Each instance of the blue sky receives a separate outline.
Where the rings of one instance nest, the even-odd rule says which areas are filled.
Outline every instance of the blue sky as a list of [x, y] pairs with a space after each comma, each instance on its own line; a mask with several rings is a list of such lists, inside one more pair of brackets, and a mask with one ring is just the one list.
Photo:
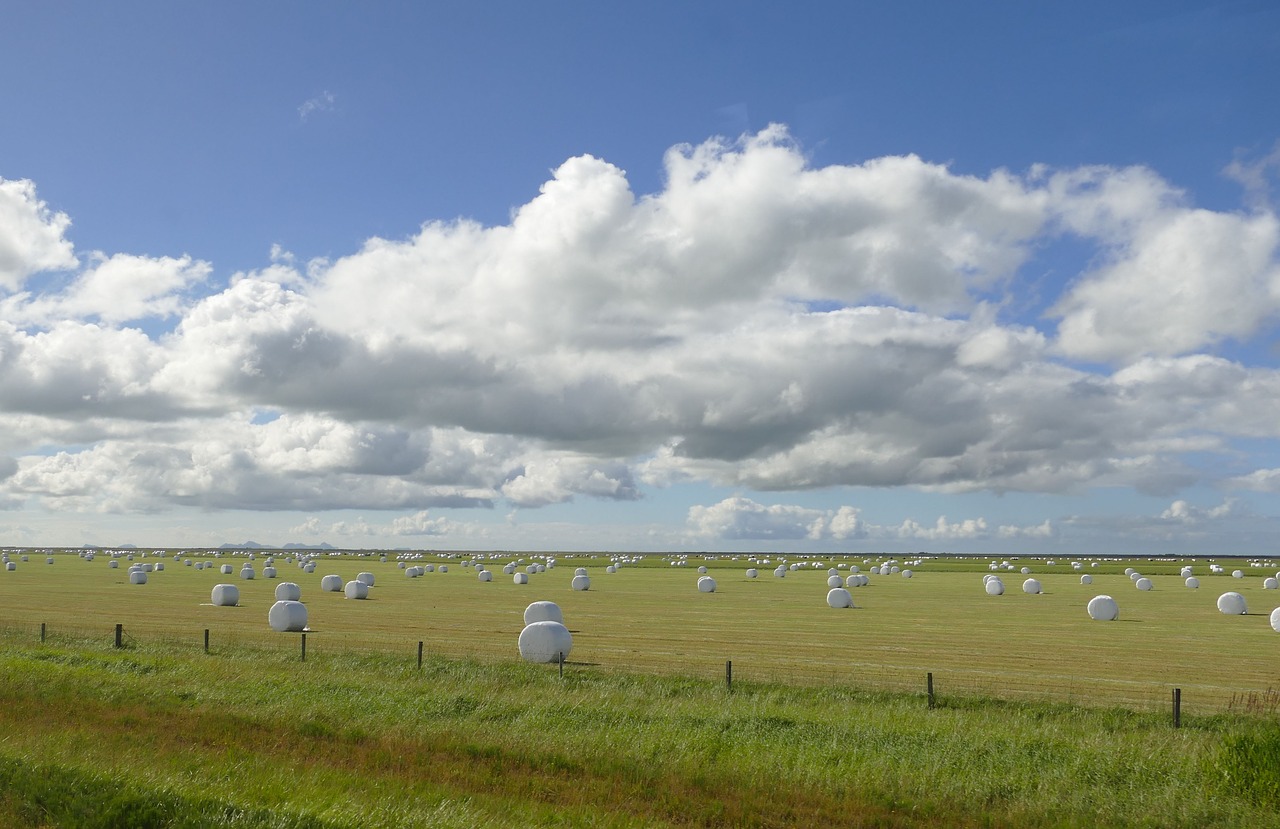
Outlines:
[[1280, 541], [1279, 223], [1275, 204], [1280, 156], [1280, 11], [1269, 3], [814, 3], [760, 10], [729, 3], [551, 3], [22, 4], [6, 9], [0, 130], [0, 544], [207, 546], [232, 541], [455, 549], [898, 551], [1271, 554]]

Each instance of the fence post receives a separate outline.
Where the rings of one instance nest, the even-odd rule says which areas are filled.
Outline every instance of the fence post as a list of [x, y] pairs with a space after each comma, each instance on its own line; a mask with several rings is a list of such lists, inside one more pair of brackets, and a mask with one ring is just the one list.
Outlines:
[[118, 649], [123, 648], [123, 626], [121, 623], [117, 623], [115, 627], [115, 642], [114, 646]]
[[206, 654], [209, 652], [210, 636], [210, 629], [205, 628], [204, 631], [204, 651]]
[[558, 654], [559, 676], [561, 678], [563, 678], [564, 668], [564, 652], [560, 651]]
[[726, 660], [726, 671], [725, 675], [726, 681], [726, 688], [728, 692], [732, 692], [732, 660]]
[[934, 690], [933, 677], [932, 672], [927, 672], [927, 691], [928, 709], [934, 709], [936, 705], [936, 699]]
[[1174, 688], [1172, 692], [1173, 704], [1173, 726], [1175, 729], [1180, 728], [1181, 688]]
[[423, 659], [424, 641], [418, 641], [417, 661], [417, 665], [418, 669], [422, 669]]
[[46, 639], [46, 623], [42, 622], [41, 626], [40, 639], [41, 643], [44, 643]]
[[306, 647], [307, 635], [305, 631], [301, 635], [301, 661], [305, 662], [306, 658]]

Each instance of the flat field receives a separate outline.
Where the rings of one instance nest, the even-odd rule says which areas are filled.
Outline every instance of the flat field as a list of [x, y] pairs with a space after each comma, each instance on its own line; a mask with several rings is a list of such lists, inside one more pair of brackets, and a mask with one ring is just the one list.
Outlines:
[[[1101, 562], [1087, 587], [1069, 565], [1023, 560], [1045, 592], [1024, 594], [1018, 570], [1004, 573], [1005, 596], [987, 596], [981, 583], [989, 562], [930, 559], [852, 590], [857, 608], [836, 611], [825, 604], [828, 565], [870, 567], [860, 558], [808, 560], [781, 579], [771, 573], [777, 557], [748, 579], [746, 558], [645, 558], [606, 574], [607, 556], [557, 556], [558, 564], [519, 586], [500, 568], [517, 557], [489, 559], [494, 581], [482, 583], [463, 557], [425, 556], [437, 571], [410, 580], [391, 557], [323, 556], [311, 575], [277, 555], [278, 577], [239, 578], [243, 557], [191, 556], [192, 567], [171, 558], [141, 586], [97, 558], [32, 553], [0, 576], [0, 825], [18, 827], [197, 827], [347, 829], [358, 827], [688, 826], [1013, 827], [1280, 827], [1280, 699], [1269, 614], [1276, 591], [1262, 589], [1266, 569], [1237, 562], [1247, 578], [1213, 575], [1198, 561], [1201, 589], [1183, 587], [1178, 562]], [[565, 671], [519, 660], [516, 643], [528, 602], [557, 601], [575, 640]], [[277, 583], [298, 582], [310, 615], [305, 662], [299, 634], [274, 633], [265, 621]], [[323, 574], [351, 579], [362, 571], [376, 574], [370, 600], [358, 601], [319, 590]], [[1091, 622], [1084, 605], [1100, 592], [1118, 598], [1120, 622]], [[1245, 595], [1251, 614], [1225, 617], [1215, 599], [1229, 589]], [[212, 607], [209, 593], [218, 582], [240, 587], [240, 607]], [[1137, 591], [1123, 567], [1135, 565], [1154, 580], [1154, 591]], [[1184, 692], [1182, 728], [1171, 724], [1168, 691]], [[589, 592], [569, 588], [578, 565], [592, 574]], [[716, 593], [696, 590], [699, 565], [718, 581]], [[925, 704], [925, 674], [935, 675], [936, 707]], [[233, 564], [230, 577], [194, 563]], [[115, 625], [124, 628], [124, 648], [113, 647]]]
[[[119, 623], [132, 641], [169, 640], [201, 649], [206, 628], [213, 646], [244, 643], [297, 651], [299, 636], [272, 632], [266, 622], [278, 582], [298, 582], [309, 613], [308, 653], [372, 650], [415, 657], [420, 640], [427, 654], [497, 661], [518, 659], [516, 644], [527, 603], [543, 599], [558, 602], [574, 638], [569, 668], [723, 678], [728, 661], [737, 679], [922, 691], [931, 672], [937, 693], [1044, 699], [1145, 709], [1166, 708], [1176, 686], [1187, 712], [1216, 712], [1280, 690], [1280, 634], [1270, 628], [1269, 613], [1280, 604], [1280, 590], [1263, 589], [1275, 566], [1222, 559], [1223, 575], [1210, 574], [1209, 561], [1085, 560], [1079, 572], [1066, 561], [1010, 560], [1002, 597], [987, 596], [982, 581], [989, 559], [928, 558], [908, 566], [914, 576], [870, 575], [869, 585], [851, 589], [856, 607], [837, 611], [826, 606], [828, 567], [871, 569], [866, 557], [787, 558], [801, 566], [781, 579], [772, 574], [781, 557], [754, 565], [744, 557], [689, 557], [678, 567], [671, 557], [648, 556], [606, 574], [609, 556], [552, 554], [557, 564], [518, 586], [502, 565], [518, 561], [520, 572], [541, 557], [490, 555], [485, 562], [495, 579], [481, 583], [469, 556], [427, 555], [409, 564], [433, 564], [436, 571], [408, 579], [392, 552], [385, 563], [377, 555], [319, 556], [312, 575], [277, 554], [277, 578], [263, 579], [264, 554], [252, 561], [257, 578], [241, 579], [244, 555], [190, 555], [191, 567], [171, 558], [142, 585], [129, 584], [126, 560], [111, 570], [103, 554], [88, 562], [74, 554], [56, 554], [52, 566], [38, 553], [0, 576], [0, 627], [110, 638]], [[364, 602], [320, 590], [321, 576], [332, 573], [350, 581], [361, 571], [375, 574], [375, 585]], [[1099, 593], [1113, 596], [1121, 608], [1118, 622], [1091, 621], [1086, 602]], [[233, 583], [242, 593], [239, 607], [213, 607], [209, 593], [217, 583]], [[1231, 617], [1218, 612], [1215, 601], [1226, 590], [1244, 595], [1250, 613]], [[1133, 566], [1155, 583], [1152, 591], [1137, 591], [1124, 569]], [[697, 591], [698, 566], [705, 566], [718, 585], [714, 594]], [[592, 589], [574, 592], [570, 584], [576, 567], [587, 567]], [[1024, 566], [1043, 587], [1039, 595], [1023, 593]], [[1188, 590], [1178, 571], [1189, 563], [1202, 585]], [[137, 554], [136, 562], [161, 560]]]

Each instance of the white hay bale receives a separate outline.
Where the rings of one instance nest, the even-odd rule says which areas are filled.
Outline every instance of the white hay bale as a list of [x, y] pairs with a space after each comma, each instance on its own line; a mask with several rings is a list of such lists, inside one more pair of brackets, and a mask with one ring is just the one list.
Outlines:
[[847, 589], [838, 587], [829, 590], [826, 597], [826, 601], [829, 607], [835, 609], [850, 608], [854, 606], [852, 595]]
[[321, 585], [321, 590], [327, 592], [342, 592], [344, 583], [342, 577], [336, 574], [322, 576]]
[[838, 575], [832, 575], [828, 577], [827, 582], [829, 588], [839, 588], [843, 587], [843, 579]]
[[543, 600], [531, 602], [526, 608], [523, 615], [523, 620], [525, 625], [543, 621], [550, 621], [563, 623], [563, 615], [559, 606], [554, 602]]
[[307, 608], [302, 602], [294, 600], [278, 600], [269, 608], [268, 621], [271, 628], [278, 632], [300, 632], [305, 630], [307, 626]]
[[211, 603], [215, 606], [224, 606], [228, 607], [238, 605], [240, 595], [238, 587], [232, 584], [216, 584], [211, 591]]
[[250, 566], [246, 565], [240, 570], [240, 579], [251, 580], [255, 578], [255, 570]]
[[1192, 567], [1188, 566], [1184, 566], [1181, 569], [1180, 574], [1184, 579], [1193, 575]]
[[484, 582], [492, 582], [493, 576], [492, 572], [487, 570], [480, 570], [477, 574], [479, 581]]
[[303, 572], [307, 574], [314, 574], [317, 565], [313, 562], [308, 562], [302, 566]]
[[1138, 581], [1142, 576], [1139, 572], [1135, 572], [1129, 575], [1132, 582]]
[[511, 564], [503, 566], [503, 573], [506, 575], [510, 575], [514, 574], [515, 570], [515, 566]]
[[435, 572], [435, 564], [429, 564], [419, 567], [424, 573], [428, 573]]
[[572, 580], [571, 584], [571, 588], [576, 591], [587, 591], [590, 587], [590, 580], [588, 576], [584, 575], [575, 575]]
[[588, 570], [584, 567], [579, 567], [575, 569], [575, 576], [584, 576], [588, 575]]
[[1043, 591], [1040, 582], [1034, 578], [1028, 578], [1023, 583], [1022, 588], [1024, 593], [1031, 594], [1039, 594]]
[[985, 589], [987, 594], [993, 596], [999, 596], [1003, 594], [1004, 590], [1004, 586], [1002, 582], [999, 578], [992, 578], [986, 582]]
[[1141, 591], [1151, 591], [1153, 588], [1153, 584], [1149, 578], [1143, 577], [1135, 580], [1135, 587]]
[[1276, 608], [1270, 615], [1270, 622], [1272, 629], [1280, 633], [1280, 608]]
[[443, 574], [448, 572], [448, 566], [444, 564], [439, 566], [438, 571]]
[[1115, 621], [1118, 617], [1119, 609], [1116, 601], [1110, 595], [1099, 595], [1088, 601], [1087, 612], [1091, 619], [1102, 621]]
[[562, 658], [567, 659], [572, 648], [572, 637], [569, 631], [561, 622], [548, 620], [534, 622], [525, 626], [519, 636], [518, 647], [521, 657], [527, 661], [537, 663], [556, 663]]
[[528, 574], [521, 572], [518, 573], [514, 573], [513, 578], [513, 583], [519, 585], [529, 584]]
[[1087, 585], [1092, 584], [1093, 580], [1091, 574], [1083, 574], [1080, 578], [1080, 583], [1083, 585]]
[[1248, 612], [1244, 597], [1239, 593], [1229, 591], [1221, 595], [1217, 601], [1217, 606], [1219, 611], [1227, 615], [1244, 615]]
[[785, 578], [788, 571], [786, 567], [780, 564], [774, 571], [775, 577], [780, 578]]
[[1241, 579], [1245, 576], [1242, 570], [1237, 569], [1232, 572], [1232, 577], [1237, 579]]
[[274, 594], [276, 601], [294, 601], [296, 602], [301, 600], [301, 589], [298, 584], [291, 582], [280, 582], [275, 589]]
[[222, 564], [220, 570], [221, 574], [226, 575], [231, 575], [233, 572], [233, 565], [229, 564]]
[[129, 580], [131, 584], [146, 584], [148, 579], [147, 574], [140, 569], [129, 571]]
[[362, 600], [368, 598], [369, 590], [369, 586], [363, 582], [356, 579], [346, 583], [344, 590], [345, 597], [348, 599]]
[[704, 565], [697, 568], [697, 573], [704, 575], [708, 573], [708, 568]]
[[119, 565], [118, 560], [112, 559], [108, 561], [108, 569], [118, 569]]
[[399, 561], [397, 564], [398, 569], [406, 569], [407, 565], [405, 561]]
[[270, 566], [264, 566], [263, 571], [263, 577], [267, 579], [275, 579], [277, 576], [277, 568]]
[[754, 579], [758, 577], [758, 570], [754, 568], [750, 568], [745, 571], [746, 577], [750, 579]]
[[411, 579], [419, 577], [418, 569], [415, 567], [408, 567], [405, 571], [406, 577]]
[[12, 561], [5, 561], [5, 567], [6, 571], [16, 571], [16, 563]]
[[370, 587], [374, 586], [375, 580], [374, 574], [370, 572], [362, 572], [357, 574], [356, 580], [361, 582]]
[[1280, 588], [1280, 580], [1278, 580], [1274, 577], [1268, 577], [1263, 580], [1263, 589], [1272, 590]]
[[1030, 568], [1023, 566], [1020, 571], [1022, 575], [1028, 575], [1032, 572]]
[[717, 585], [713, 577], [707, 576], [700, 576], [697, 582], [697, 588], [699, 592], [710, 593], [715, 593]]
[[1187, 577], [1184, 583], [1187, 588], [1193, 589], [1197, 589], [1200, 585], [1198, 578], [1194, 577]]
[[901, 570], [901, 576], [904, 578], [909, 579], [913, 577], [913, 571], [909, 569]]
[[1124, 572], [1127, 577], [1131, 577], [1136, 571], [1133, 567], [1127, 567]]
[[606, 574], [612, 574], [616, 573], [617, 569], [616, 565], [610, 564], [605, 567]]

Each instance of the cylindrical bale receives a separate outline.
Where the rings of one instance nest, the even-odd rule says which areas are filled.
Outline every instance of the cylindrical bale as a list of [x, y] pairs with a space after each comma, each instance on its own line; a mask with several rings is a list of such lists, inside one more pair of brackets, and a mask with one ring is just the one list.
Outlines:
[[986, 581], [985, 589], [987, 594], [993, 596], [999, 596], [1003, 594], [1004, 590], [1003, 582], [998, 578], [994, 578]]
[[434, 573], [436, 568], [434, 564], [428, 564], [420, 567], [424, 574], [427, 573]]
[[370, 572], [362, 572], [357, 574], [356, 580], [361, 582], [370, 587], [374, 586], [375, 578], [374, 574]]
[[129, 580], [131, 584], [146, 584], [148, 579], [148, 574], [139, 569], [140, 570], [129, 570]]
[[1280, 587], [1280, 580], [1278, 580], [1274, 577], [1268, 577], [1263, 580], [1263, 589], [1274, 590]]
[[784, 578], [788, 572], [786, 566], [779, 565], [774, 572], [775, 577], [780, 578]]
[[274, 594], [276, 601], [301, 601], [301, 589], [298, 584], [291, 582], [280, 582], [275, 589]]
[[316, 564], [312, 562], [308, 562], [302, 566], [303, 572], [307, 574], [313, 574], [316, 569]]
[[357, 580], [353, 580], [345, 584], [344, 591], [346, 599], [353, 599], [362, 600], [368, 598], [369, 590], [369, 586], [363, 582]]
[[223, 564], [220, 569], [220, 573], [224, 575], [231, 575], [233, 572], [233, 565], [229, 564]]
[[1141, 577], [1135, 583], [1135, 587], [1141, 591], [1151, 591], [1153, 588], [1153, 583], [1149, 578]]
[[493, 576], [492, 572], [487, 570], [480, 570], [477, 574], [479, 581], [484, 582], [492, 582]]
[[547, 620], [534, 622], [525, 626], [518, 638], [518, 646], [521, 657], [527, 661], [538, 663], [554, 663], [563, 658], [567, 659], [572, 647], [572, 636], [566, 627], [560, 622]]
[[1217, 601], [1217, 606], [1220, 612], [1229, 615], [1243, 615], [1247, 614], [1247, 609], [1245, 598], [1240, 594], [1236, 592], [1226, 592], [1219, 597]]
[[1022, 575], [1028, 575], [1032, 572], [1030, 568], [1023, 566], [1020, 571]]
[[108, 561], [108, 565], [109, 569], [118, 569], [119, 563], [117, 559], [112, 559]]
[[1276, 608], [1270, 615], [1270, 623], [1274, 631], [1280, 632], [1280, 608]]
[[399, 561], [397, 565], [399, 569], [406, 569], [406, 562], [402, 561]]
[[901, 572], [902, 577], [909, 579], [913, 577], [913, 570], [907, 569]]
[[1242, 570], [1237, 569], [1232, 572], [1232, 577], [1237, 579], [1241, 579], [1245, 576]]
[[521, 572], [513, 574], [513, 583], [519, 585], [529, 584], [528, 574]]
[[1040, 583], [1037, 579], [1029, 578], [1024, 581], [1022, 586], [1023, 592], [1029, 594], [1039, 594], [1043, 591]]
[[580, 567], [575, 569], [575, 576], [579, 575], [584, 576], [588, 575], [588, 570], [584, 567]]
[[708, 568], [704, 565], [697, 568], [697, 573], [704, 575], [708, 573]]
[[240, 578], [247, 580], [251, 580], [255, 578], [255, 572], [253, 568], [247, 565], [240, 570]]
[[269, 610], [268, 619], [270, 627], [277, 632], [300, 632], [306, 629], [308, 616], [306, 607], [302, 602], [294, 600], [279, 600], [274, 603]]
[[836, 609], [849, 608], [853, 607], [853, 600], [850, 592], [844, 588], [837, 587], [829, 590], [826, 597], [826, 601], [829, 607]]
[[1091, 619], [1102, 621], [1113, 621], [1117, 619], [1119, 611], [1117, 602], [1110, 595], [1099, 595], [1090, 600], [1087, 606], [1087, 612]]
[[699, 592], [710, 593], [715, 593], [717, 585], [713, 577], [707, 576], [700, 576], [697, 582], [697, 588]]
[[321, 590], [328, 592], [342, 592], [344, 588], [344, 583], [342, 577], [336, 574], [322, 576], [321, 585]]
[[590, 578], [585, 575], [577, 575], [572, 579], [571, 586], [574, 591], [587, 591], [590, 587]]
[[503, 567], [503, 573], [506, 575], [510, 575], [514, 574], [515, 570], [515, 566], [511, 564], [508, 564]]
[[416, 567], [408, 567], [405, 571], [406, 577], [411, 579], [420, 577], [418, 571]]
[[1188, 566], [1184, 566], [1181, 568], [1180, 575], [1184, 578], [1189, 577], [1193, 574], [1192, 567]]
[[1092, 584], [1093, 580], [1091, 574], [1083, 574], [1080, 578], [1080, 583], [1083, 585], [1087, 585]]
[[562, 609], [554, 602], [543, 600], [531, 602], [523, 612], [523, 621], [526, 626], [537, 622], [550, 621], [564, 623]]
[[615, 574], [617, 570], [616, 565], [610, 564], [605, 567], [606, 574]]
[[1200, 585], [1199, 579], [1193, 576], [1191, 577], [1187, 577], [1184, 583], [1187, 588], [1193, 589], [1197, 589]]
[[443, 574], [448, 572], [448, 565], [442, 564], [438, 567], [438, 572]]
[[263, 571], [263, 577], [267, 579], [273, 579], [277, 578], [277, 568], [270, 566], [264, 566]]
[[8, 571], [16, 571], [16, 563], [12, 561], [6, 561], [5, 564], [5, 569]]
[[829, 588], [839, 588], [843, 587], [843, 579], [838, 575], [832, 575], [828, 577], [827, 582]]
[[216, 584], [211, 591], [211, 603], [215, 606], [237, 606], [240, 596], [238, 587], [232, 584]]
[[154, 571], [155, 565], [151, 563], [143, 563], [140, 568], [145, 572], [150, 573]]
[[758, 577], [758, 570], [754, 568], [750, 568], [745, 571], [746, 577], [750, 579], [754, 579]]

